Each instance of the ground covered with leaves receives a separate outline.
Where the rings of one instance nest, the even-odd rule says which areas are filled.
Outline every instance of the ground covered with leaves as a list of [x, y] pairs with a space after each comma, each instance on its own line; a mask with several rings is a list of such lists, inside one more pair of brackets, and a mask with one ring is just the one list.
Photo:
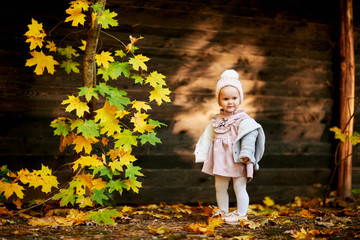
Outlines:
[[[180, 204], [168, 204], [129, 206], [119, 206], [115, 209], [121, 213], [111, 218], [113, 224], [107, 226], [98, 218], [99, 223], [87, 219], [84, 212], [76, 209], [59, 209], [49, 203], [43, 205], [41, 209], [33, 209], [20, 213], [1, 207], [1, 218], [0, 235], [1, 239], [225, 239], [335, 239], [360, 239], [360, 199], [352, 202], [328, 202], [325, 207], [319, 199], [296, 198], [293, 202], [282, 205], [276, 204], [269, 198], [265, 198], [262, 204], [251, 204], [248, 213], [248, 220], [241, 220], [238, 225], [227, 225], [218, 218], [211, 218], [214, 208], [210, 205], [200, 203], [195, 206]], [[104, 209], [104, 214], [111, 214], [111, 209]], [[104, 215], [104, 220], [108, 218]]]

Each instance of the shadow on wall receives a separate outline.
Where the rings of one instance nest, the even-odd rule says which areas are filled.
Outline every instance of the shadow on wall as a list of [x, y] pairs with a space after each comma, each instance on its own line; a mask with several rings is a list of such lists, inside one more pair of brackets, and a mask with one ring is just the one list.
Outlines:
[[[215, 86], [222, 72], [227, 69], [235, 69], [239, 74], [244, 90], [244, 102], [240, 107], [244, 108], [250, 115], [263, 125], [267, 138], [267, 149], [266, 155], [273, 154], [274, 159], [284, 155], [310, 155], [322, 151], [326, 156], [320, 161], [318, 166], [329, 163], [330, 146], [327, 142], [327, 130], [330, 126], [333, 102], [331, 98], [333, 76], [331, 58], [333, 46], [329, 40], [331, 36], [331, 27], [326, 27], [313, 23], [286, 19], [286, 14], [276, 14], [270, 17], [258, 18], [248, 18], [236, 13], [237, 9], [228, 7], [227, 12], [214, 6], [208, 6], [203, 9], [198, 9], [197, 16], [198, 22], [193, 22], [193, 32], [181, 36], [182, 45], [178, 46], [181, 55], [177, 59], [178, 64], [175, 72], [167, 74], [173, 94], [173, 107], [177, 109], [171, 127], [172, 134], [190, 137], [192, 141], [191, 147], [174, 149], [175, 153], [181, 155], [191, 155], [196, 142], [213, 115], [218, 112], [219, 107], [214, 97]], [[284, 166], [293, 167], [292, 163]], [[169, 38], [169, 42], [177, 41]], [[281, 160], [276, 160], [281, 165]]]

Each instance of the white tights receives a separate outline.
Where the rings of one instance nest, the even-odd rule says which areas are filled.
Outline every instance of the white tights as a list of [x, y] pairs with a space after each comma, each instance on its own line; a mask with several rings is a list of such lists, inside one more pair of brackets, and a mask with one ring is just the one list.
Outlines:
[[[247, 213], [248, 208], [249, 204], [249, 198], [248, 194], [246, 190], [247, 178], [245, 177], [239, 177], [235, 178], [231, 178], [233, 179], [233, 187], [235, 192], [237, 203], [237, 210], [240, 215], [241, 216], [245, 216]], [[229, 201], [228, 188], [231, 177], [215, 176], [216, 199], [217, 199], [218, 208], [226, 213], [230, 212], [229, 211]]]

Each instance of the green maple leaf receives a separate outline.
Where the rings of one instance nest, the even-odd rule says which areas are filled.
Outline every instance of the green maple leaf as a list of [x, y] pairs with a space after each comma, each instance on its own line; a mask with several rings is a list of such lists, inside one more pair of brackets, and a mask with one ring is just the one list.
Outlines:
[[[130, 77], [130, 73], [131, 67], [128, 62], [115, 62], [111, 65], [113, 65], [114, 71], [115, 76], [121, 76], [122, 73], [126, 78]], [[116, 79], [118, 77], [114, 78]]]
[[95, 88], [95, 90], [99, 92], [102, 96], [105, 96], [106, 94], [110, 94], [112, 90], [116, 89], [115, 88], [107, 85], [107, 84], [102, 82], [98, 84]]
[[54, 195], [53, 200], [57, 200], [61, 199], [60, 201], [60, 205], [63, 206], [65, 206], [69, 204], [69, 203], [73, 205], [75, 204], [76, 199], [76, 195], [74, 194], [74, 190], [73, 188], [70, 188], [66, 189], [61, 189], [60, 192]]
[[69, 59], [73, 57], [71, 56], [75, 56], [76, 57], [80, 55], [76, 52], [76, 50], [71, 47], [73, 46], [68, 46], [65, 48], [57, 48], [57, 50], [60, 54], [65, 56]]
[[132, 149], [132, 146], [137, 146], [137, 136], [133, 136], [131, 131], [127, 129], [126, 128], [123, 132], [115, 134], [113, 137], [117, 140], [115, 143], [115, 148], [121, 148], [121, 147], [125, 150], [123, 151], [128, 151]]
[[156, 120], [150, 119], [149, 119], [148, 123], [150, 124], [148, 125], [157, 126], [155, 127], [167, 126], [167, 125]]
[[112, 193], [114, 191], [120, 192], [119, 193], [121, 196], [124, 188], [127, 189], [128, 187], [124, 182], [124, 181], [117, 179], [119, 180], [112, 181], [114, 180], [109, 181], [107, 185], [105, 186], [109, 188], [109, 192]]
[[139, 54], [132, 57], [129, 59], [129, 63], [133, 66], [134, 70], [138, 71], [139, 69], [140, 68], [141, 68], [146, 71], [147, 71], [147, 67], [145, 63], [146, 62], [151, 59], [147, 57], [142, 55], [143, 54]]
[[138, 171], [141, 170], [141, 167], [137, 166], [134, 166], [133, 163], [130, 163], [126, 165], [127, 168], [125, 172], [125, 177], [130, 178], [128, 179], [136, 180], [136, 177], [139, 176], [145, 176], [140, 172]]
[[101, 209], [97, 211], [93, 211], [89, 212], [88, 216], [86, 216], [90, 219], [96, 221], [99, 225], [102, 221], [105, 225], [111, 225], [115, 223], [116, 222], [112, 219], [115, 217], [120, 213], [117, 210], [113, 209]]
[[99, 3], [94, 3], [96, 4], [91, 5], [92, 9], [96, 12], [103, 12], [103, 5]]
[[60, 117], [51, 122], [50, 126], [54, 128], [55, 128], [54, 133], [54, 135], [60, 135], [67, 136], [70, 131], [70, 125], [66, 123], [66, 120], [68, 120], [68, 118]]
[[116, 50], [115, 52], [115, 56], [120, 56], [118, 57], [122, 58], [127, 55], [122, 51], [124, 50]]
[[92, 194], [91, 195], [91, 199], [101, 205], [104, 205], [103, 201], [109, 199], [109, 197], [104, 194], [105, 190], [106, 189], [102, 189], [98, 190], [99, 189], [94, 189]]
[[80, 96], [85, 96], [85, 98], [89, 103], [92, 98], [93, 97], [97, 99], [98, 99], [98, 95], [95, 90], [96, 89], [92, 87], [88, 87], [84, 86], [79, 88], [80, 92], [77, 94]]
[[131, 103], [130, 99], [128, 97], [124, 97], [128, 94], [124, 91], [118, 90], [117, 88], [113, 88], [109, 93], [108, 100], [110, 104], [111, 105], [115, 105], [119, 110], [123, 110], [125, 109], [124, 107]]
[[144, 78], [142, 76], [135, 74], [132, 76], [130, 77], [135, 80], [135, 83], [143, 84], [144, 82]]
[[353, 146], [356, 146], [359, 142], [360, 144], [360, 134], [358, 132], [354, 131], [352, 136], [349, 136], [349, 138]]
[[130, 77], [130, 73], [131, 67], [128, 62], [121, 63], [123, 62], [114, 62], [110, 63], [108, 68], [104, 68], [102, 67], [98, 69], [98, 74], [102, 74], [103, 76], [102, 78], [106, 81], [110, 80], [108, 79], [110, 78], [114, 80], [115, 80], [123, 74], [126, 78]]
[[61, 67], [65, 69], [65, 71], [69, 74], [72, 70], [74, 73], [78, 73], [80, 72], [78, 68], [76, 67], [79, 66], [79, 63], [75, 62], [70, 59], [66, 60], [68, 61], [63, 61], [61, 65]]
[[106, 68], [102, 67], [98, 68], [97, 74], [100, 75], [102, 75], [102, 77], [105, 81], [106, 83], [109, 79], [111, 74], [111, 63], [110, 63], [108, 68]]
[[140, 141], [141, 139], [141, 144], [143, 145], [147, 142], [148, 142], [152, 145], [156, 145], [156, 143], [161, 143], [161, 141], [157, 136], [156, 138], [156, 133], [152, 132], [146, 134], [144, 134], [139, 137]]
[[93, 170], [93, 175], [95, 175], [99, 173], [101, 173], [98, 175], [103, 176], [105, 176], [109, 178], [110, 179], [112, 179], [114, 175], [118, 175], [121, 173], [116, 172], [112, 172], [111, 169], [104, 166], [100, 166], [102, 167], [91, 167], [89, 168]]
[[96, 137], [100, 136], [99, 129], [99, 125], [97, 124], [92, 120], [84, 120], [86, 121], [82, 124], [77, 126], [77, 133], [79, 134], [81, 133], [85, 138]]
[[85, 122], [84, 121], [83, 119], [76, 118], [78, 119], [72, 119], [69, 121], [70, 125], [70, 127], [71, 131], [72, 131], [80, 125], [81, 125]]
[[113, 26], [118, 26], [118, 21], [113, 18], [117, 16], [117, 13], [113, 12], [109, 12], [111, 11], [109, 9], [105, 9], [107, 10], [101, 12], [103, 13], [99, 16], [98, 17], [98, 21], [102, 26], [102, 28], [106, 29], [110, 26], [115, 27]]

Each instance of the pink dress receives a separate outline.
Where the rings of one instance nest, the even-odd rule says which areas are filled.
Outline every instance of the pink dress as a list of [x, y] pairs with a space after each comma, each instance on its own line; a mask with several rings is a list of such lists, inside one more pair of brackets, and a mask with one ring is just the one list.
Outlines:
[[244, 110], [237, 110], [232, 113], [227, 113], [223, 111], [213, 117], [212, 122], [213, 127], [214, 131], [214, 138], [212, 143], [210, 147], [209, 153], [205, 162], [202, 169], [202, 172], [212, 175], [216, 175], [228, 177], [247, 177], [246, 169], [246, 165], [243, 163], [235, 163], [233, 155], [233, 145], [238, 133], [238, 127], [241, 121], [249, 117]]

